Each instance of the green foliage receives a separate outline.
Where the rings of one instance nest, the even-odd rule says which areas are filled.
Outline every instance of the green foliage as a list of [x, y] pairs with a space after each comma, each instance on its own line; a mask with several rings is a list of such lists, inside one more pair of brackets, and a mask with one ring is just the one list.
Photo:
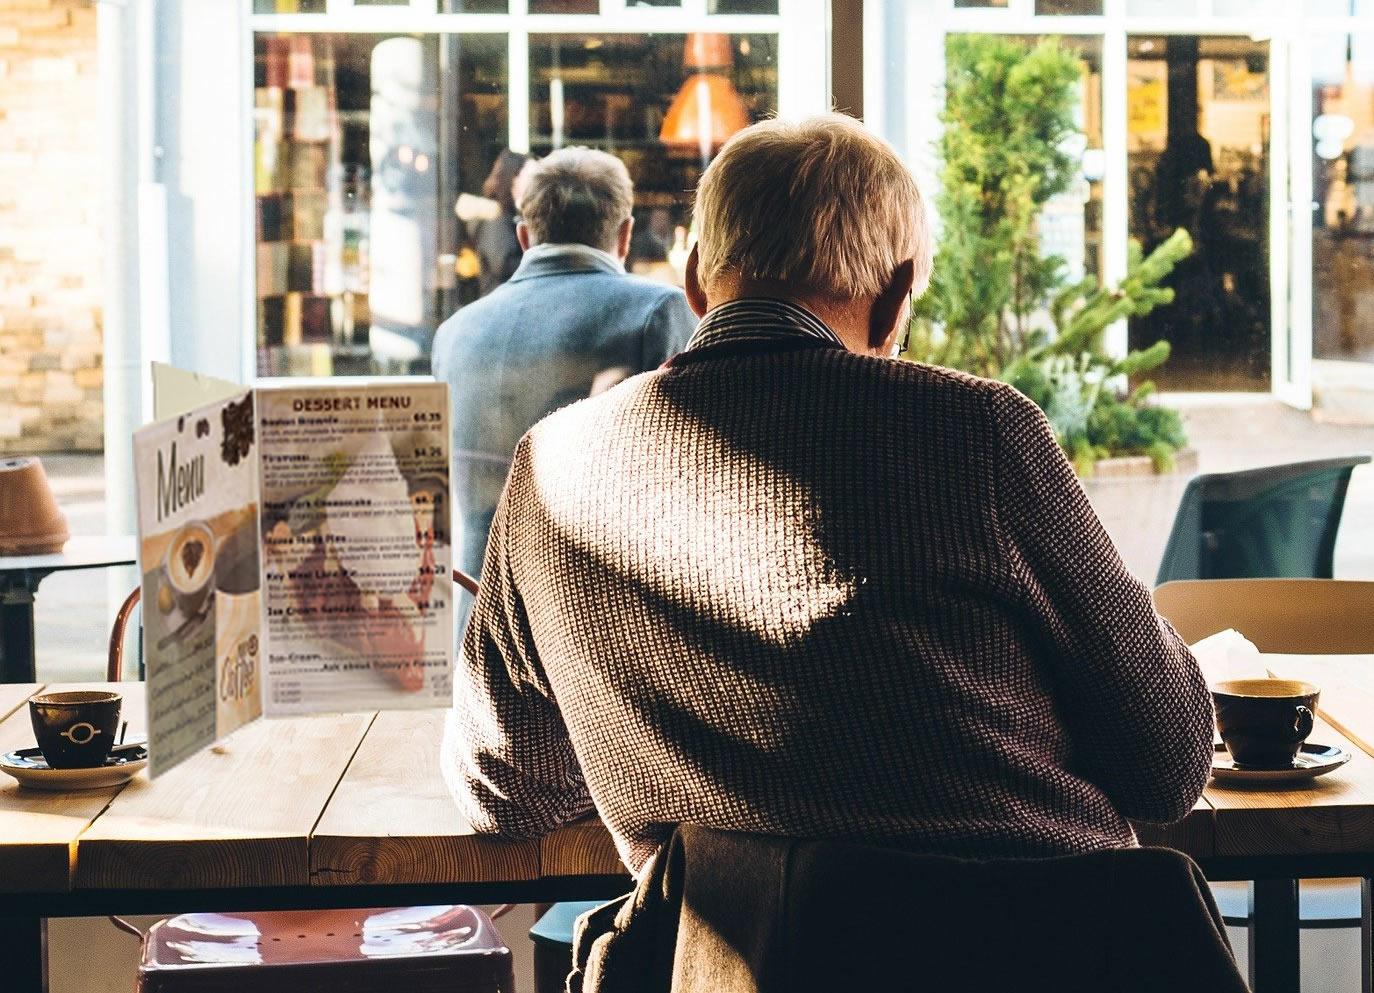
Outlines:
[[[915, 331], [931, 361], [993, 376], [1021, 349], [1030, 315], [1041, 306], [1048, 290], [1060, 281], [1061, 260], [1041, 257], [1034, 223], [1045, 202], [1068, 187], [1074, 175], [1074, 164], [1061, 148], [1076, 131], [1073, 115], [1080, 60], [1049, 38], [1029, 49], [1018, 40], [990, 35], [951, 35], [947, 41], [948, 76], [939, 151], [943, 164], [937, 207], [943, 226], [930, 291], [917, 303]], [[943, 338], [931, 333], [936, 327], [947, 330]]]
[[[914, 307], [906, 357], [1002, 379], [1019, 389], [1045, 411], [1059, 441], [1080, 474], [1089, 475], [1097, 458], [1121, 454], [1148, 454], [1162, 472], [1172, 467], [1173, 453], [1186, 443], [1178, 413], [1149, 403], [1155, 387], [1147, 381], [1128, 394], [1121, 384], [1162, 364], [1170, 355], [1167, 341], [1116, 359], [1106, 353], [1103, 340], [1108, 326], [1173, 302], [1173, 291], [1159, 284], [1193, 248], [1186, 230], [1178, 230], [1146, 258], [1137, 243], [1130, 243], [1127, 277], [1116, 287], [1103, 287], [1093, 276], [1065, 286], [1062, 259], [1041, 256], [1036, 220], [1046, 201], [1069, 187], [1076, 166], [1062, 149], [1074, 131], [1073, 114], [1080, 71], [1079, 59], [1050, 38], [1031, 46], [1014, 39], [987, 35], [951, 35], [947, 41], [948, 77], [939, 152], [943, 163], [937, 207], [943, 224], [930, 289]], [[1031, 327], [1035, 315], [1048, 316], [1050, 329]]]

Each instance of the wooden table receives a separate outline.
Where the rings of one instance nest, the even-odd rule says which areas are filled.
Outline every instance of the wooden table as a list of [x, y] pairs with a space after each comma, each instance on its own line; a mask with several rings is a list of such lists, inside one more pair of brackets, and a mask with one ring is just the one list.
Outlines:
[[[0, 775], [0, 919], [0, 958], [15, 992], [42, 989], [41, 918], [58, 916], [461, 902], [490, 903], [609, 898], [630, 886], [603, 826], [594, 821], [573, 824], [539, 841], [508, 841], [474, 834], [450, 800], [437, 764], [442, 713], [423, 711], [297, 718], [253, 723], [150, 784], [142, 772], [126, 787], [67, 794], [28, 792]], [[1312, 739], [1352, 749], [1354, 757], [1344, 769], [1295, 789], [1238, 789], [1211, 785], [1189, 818], [1167, 829], [1141, 827], [1142, 841], [1174, 846], [1196, 858], [1213, 879], [1257, 879], [1257, 917], [1251, 943], [1257, 993], [1297, 989], [1296, 877], [1374, 876], [1374, 756], [1374, 694], [1374, 657], [1354, 658], [1342, 669], [1328, 659], [1272, 656], [1270, 668], [1282, 675], [1311, 676], [1323, 686], [1323, 717]], [[0, 685], [0, 752], [32, 741], [24, 701], [38, 686]], [[135, 732], [143, 727], [142, 683], [123, 683], [127, 715]]]
[[[443, 712], [423, 711], [320, 716], [254, 722], [150, 783], [144, 771], [123, 787], [67, 793], [30, 792], [0, 774], [0, 952], [6, 993], [44, 989], [43, 918], [61, 916], [408, 904], [533, 902], [614, 897], [632, 885], [599, 821], [571, 826], [540, 841], [510, 841], [476, 835], [460, 815], [443, 784], [437, 760]], [[41, 685], [0, 684], [0, 753], [33, 744], [26, 701]], [[143, 683], [100, 684], [123, 692], [131, 735], [144, 731]]]
[[73, 537], [68, 540], [61, 552], [41, 555], [0, 556], [0, 683], [32, 683], [35, 679], [34, 626], [34, 598], [41, 581], [55, 571], [135, 565], [135, 539], [131, 536], [114, 537]]

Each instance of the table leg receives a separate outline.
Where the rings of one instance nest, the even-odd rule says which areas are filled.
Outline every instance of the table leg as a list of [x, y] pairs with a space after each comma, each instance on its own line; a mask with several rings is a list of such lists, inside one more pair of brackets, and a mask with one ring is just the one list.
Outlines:
[[1361, 879], [1361, 926], [1360, 931], [1361, 993], [1374, 993], [1374, 961], [1370, 958], [1374, 955], [1374, 882], [1368, 876]]
[[47, 993], [47, 946], [46, 921], [40, 918], [0, 918], [0, 961], [5, 963], [5, 988], [16, 993]]
[[33, 612], [34, 594], [27, 584], [10, 582], [0, 588], [0, 683], [36, 683], [36, 671], [34, 651], [34, 619]]
[[1260, 880], [1251, 883], [1251, 929], [1249, 945], [1250, 977], [1254, 993], [1291, 993], [1300, 987], [1298, 884], [1296, 879]]

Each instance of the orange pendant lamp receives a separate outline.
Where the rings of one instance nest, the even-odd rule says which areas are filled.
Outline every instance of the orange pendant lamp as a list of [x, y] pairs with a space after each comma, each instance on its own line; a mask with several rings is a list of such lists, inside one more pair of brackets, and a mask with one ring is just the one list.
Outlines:
[[733, 134], [749, 125], [750, 117], [742, 97], [724, 72], [733, 67], [733, 56], [729, 35], [699, 32], [687, 35], [684, 56], [684, 66], [693, 71], [676, 94], [664, 118], [659, 139], [673, 150], [683, 153], [697, 153], [705, 162]]

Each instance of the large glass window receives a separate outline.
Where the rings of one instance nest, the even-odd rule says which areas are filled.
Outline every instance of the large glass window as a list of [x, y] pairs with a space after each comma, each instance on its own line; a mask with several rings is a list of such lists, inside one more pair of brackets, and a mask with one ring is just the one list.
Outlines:
[[531, 153], [540, 156], [565, 145], [588, 145], [616, 154], [625, 163], [635, 184], [635, 230], [629, 263], [632, 270], [680, 283], [691, 211], [690, 193], [723, 141], [740, 128], [777, 110], [777, 36], [698, 33], [694, 34], [536, 35], [530, 41], [530, 93]]
[[477, 194], [508, 135], [507, 44], [505, 35], [415, 35], [259, 34], [255, 44], [255, 199], [258, 374], [263, 375], [314, 375], [428, 372], [428, 344], [439, 321], [477, 291], [459, 263], [464, 231], [453, 210], [460, 193]]
[[[779, 109], [778, 34], [713, 32], [521, 32], [336, 33], [259, 31], [255, 36], [254, 175], [257, 373], [264, 376], [427, 374], [433, 336], [440, 322], [508, 277], [520, 258], [510, 187], [524, 160], [566, 145], [587, 145], [611, 152], [624, 160], [636, 185], [635, 234], [628, 263], [632, 271], [680, 284], [690, 237], [690, 198], [702, 171], [730, 133]], [[776, 13], [779, 0], [716, 0], [691, 20], [708, 26], [719, 15]], [[530, 0], [529, 13], [599, 14], [599, 0]], [[505, 0], [441, 0], [439, 10], [493, 10]], [[293, 13], [313, 13], [309, 0], [286, 0]], [[282, 11], [282, 0], [257, 0], [259, 10]], [[533, 28], [540, 20], [531, 15], [512, 24]]]

